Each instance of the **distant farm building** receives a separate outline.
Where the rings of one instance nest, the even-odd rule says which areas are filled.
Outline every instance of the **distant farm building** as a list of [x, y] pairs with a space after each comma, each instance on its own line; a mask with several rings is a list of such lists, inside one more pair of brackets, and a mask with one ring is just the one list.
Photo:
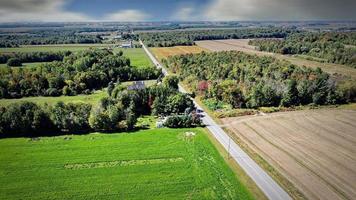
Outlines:
[[140, 90], [145, 89], [145, 82], [143, 81], [135, 81], [133, 84], [127, 87], [127, 90]]
[[123, 48], [133, 48], [133, 44], [132, 41], [127, 42], [129, 43], [122, 43], [121, 46]]

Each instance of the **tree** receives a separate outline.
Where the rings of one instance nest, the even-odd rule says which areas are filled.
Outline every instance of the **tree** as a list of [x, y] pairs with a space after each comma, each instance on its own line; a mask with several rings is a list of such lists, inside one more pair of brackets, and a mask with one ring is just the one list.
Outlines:
[[92, 129], [102, 131], [110, 131], [120, 129], [120, 122], [125, 118], [124, 116], [122, 104], [118, 104], [117, 102], [112, 99], [108, 98], [103, 98], [92, 110], [90, 113], [89, 120], [89, 124]]
[[167, 100], [168, 104], [165, 104], [165, 112], [168, 113], [173, 113], [177, 114], [184, 113], [187, 108], [189, 108], [191, 111], [194, 107], [193, 101], [190, 98], [188, 94], [177, 93], [177, 94], [169, 96]]
[[128, 130], [132, 130], [134, 127], [137, 121], [137, 118], [135, 112], [135, 104], [136, 103], [132, 102], [131, 101], [130, 106], [126, 111], [126, 122], [127, 128]]
[[107, 89], [108, 95], [111, 96], [112, 96], [112, 91], [113, 91], [115, 87], [113, 82], [111, 82], [113, 81], [109, 82]]
[[155, 115], [164, 115], [166, 112], [167, 99], [159, 96], [156, 96], [154, 100], [152, 106], [152, 113]]
[[17, 58], [11, 58], [7, 61], [7, 65], [10, 66], [22, 66], [22, 62]]
[[48, 115], [42, 108], [38, 106], [34, 103], [25, 101], [25, 102], [11, 104], [5, 108], [4, 107], [0, 108], [0, 133], [3, 137], [26, 136], [32, 136], [45, 130], [47, 131], [51, 129], [51, 123], [49, 119]]
[[59, 130], [67, 132], [70, 131], [80, 131], [87, 130], [89, 127], [88, 119], [91, 108], [91, 106], [92, 105], [83, 103], [73, 104], [72, 103], [64, 104], [63, 102], [59, 102], [54, 105], [54, 106], [50, 108], [50, 117], [53, 123]]
[[166, 76], [163, 80], [163, 85], [166, 87], [171, 88], [177, 90], [178, 90], [178, 86], [179, 80], [177, 76], [171, 75], [170, 76]]
[[289, 80], [288, 80], [287, 84], [287, 88], [283, 95], [281, 102], [281, 105], [284, 106], [290, 106], [299, 104], [298, 93], [297, 86], [297, 82], [293, 79]]

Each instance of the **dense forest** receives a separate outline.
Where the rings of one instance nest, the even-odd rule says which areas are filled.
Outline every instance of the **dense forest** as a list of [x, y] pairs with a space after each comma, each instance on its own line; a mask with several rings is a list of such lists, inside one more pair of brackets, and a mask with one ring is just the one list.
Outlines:
[[308, 32], [304, 32], [302, 33], [297, 33], [289, 34], [286, 38], [282, 40], [278, 39], [261, 39], [251, 40], [250, 44], [258, 47], [259, 50], [285, 54], [301, 54], [317, 58], [319, 58], [318, 61], [324, 61], [328, 62], [333, 63], [345, 64], [356, 68], [356, 32], [324, 32], [320, 33]]
[[21, 45], [35, 45], [56, 44], [62, 44], [85, 43], [101, 43], [102, 39], [100, 35], [96, 35], [80, 34], [80, 32], [72, 30], [44, 30], [40, 31], [33, 31], [28, 33], [16, 34], [8, 34], [0, 35], [0, 48], [17, 47]]
[[329, 104], [335, 104], [344, 102], [355, 101], [356, 95], [356, 85], [348, 83], [336, 83], [328, 74], [323, 72], [320, 68], [315, 70], [308, 68], [295, 66], [286, 61], [281, 61], [271, 57], [262, 57], [246, 54], [239, 52], [229, 51], [231, 52], [206, 53], [194, 54], [171, 57], [163, 61], [166, 66], [175, 73], [179, 74], [181, 79], [195, 91], [202, 95], [205, 101], [218, 105], [222, 103], [228, 104], [235, 108], [255, 108], [265, 106], [290, 106], [312, 104], [320, 105]]
[[36, 67], [28, 68], [1, 68], [0, 75], [0, 98], [18, 98], [28, 96], [53, 96], [66, 95], [87, 94], [96, 89], [100, 89], [107, 86], [109, 82], [136, 80], [154, 79], [160, 76], [161, 72], [152, 66], [146, 66], [134, 67], [130, 65], [130, 60], [122, 55], [122, 52], [115, 54], [108, 50], [90, 49], [88, 50], [70, 54], [64, 57], [62, 61], [56, 61], [49, 63], [45, 63]]
[[45, 105], [40, 105], [30, 102], [13, 103], [6, 107], [0, 107], [0, 137], [33, 137], [45, 135], [50, 136], [64, 133], [79, 134], [92, 131], [111, 131], [130, 130], [134, 129], [138, 116], [152, 114], [162, 116], [166, 116], [171, 115], [164, 124], [169, 127], [187, 127], [200, 126], [201, 122], [199, 118], [194, 112], [194, 105], [189, 95], [178, 92], [178, 79], [175, 77], [166, 77], [161, 84], [137, 90], [128, 90], [119, 83], [111, 90], [107, 89], [110, 96], [102, 99], [95, 105], [83, 103], [70, 103], [66, 104], [59, 102], [51, 106]]
[[0, 64], [2, 64], [7, 63], [9, 59], [18, 59], [21, 63], [34, 62], [47, 62], [58, 61], [62, 61], [64, 57], [69, 55], [72, 53], [69, 51], [61, 51], [57, 52], [22, 52], [4, 53], [0, 54]]
[[226, 29], [204, 30], [182, 31], [151, 32], [147, 32], [139, 33], [139, 38], [149, 47], [168, 47], [178, 45], [193, 45], [195, 40], [203, 40], [226, 39], [230, 39], [253, 38], [281, 38], [285, 37], [290, 33], [296, 31], [292, 29], [270, 28], [254, 28], [244, 29]]

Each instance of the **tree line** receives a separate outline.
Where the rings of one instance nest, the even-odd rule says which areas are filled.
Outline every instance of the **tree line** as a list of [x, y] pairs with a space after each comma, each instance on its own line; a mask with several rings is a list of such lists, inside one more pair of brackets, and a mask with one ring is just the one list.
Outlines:
[[68, 51], [60, 51], [58, 52], [18, 52], [4, 53], [0, 54], [0, 64], [2, 64], [6, 63], [11, 59], [15, 59], [19, 61], [20, 63], [39, 62], [47, 62], [58, 61], [62, 61], [65, 56], [69, 56], [72, 52]]
[[300, 54], [318, 58], [321, 58], [317, 61], [324, 61], [332, 63], [336, 63], [348, 65], [356, 68], [356, 32], [321, 32], [317, 33], [313, 32], [303, 32], [290, 34], [283, 40], [275, 39], [261, 39], [251, 40], [249, 44], [257, 46], [259, 50], [272, 52], [284, 54]]
[[194, 45], [194, 41], [199, 40], [205, 40], [228, 39], [256, 38], [281, 38], [285, 37], [290, 33], [296, 31], [293, 29], [269, 28], [242, 28], [240, 29], [225, 29], [201, 30], [179, 31], [151, 32], [146, 32], [138, 33], [140, 39], [149, 47], [169, 47], [179, 45]]
[[356, 84], [351, 82], [336, 82], [326, 73], [319, 68], [314, 70], [314, 69], [296, 66], [286, 61], [281, 61], [271, 57], [261, 57], [254, 55], [249, 55], [241, 52], [229, 51], [227, 52], [205, 53], [184, 55], [171, 57], [163, 62], [169, 69], [178, 74], [183, 81], [206, 100], [209, 104], [216, 105], [220, 105], [227, 104], [234, 108], [255, 108], [265, 106], [293, 106], [311, 104], [320, 105], [341, 103], [355, 101], [356, 99]]
[[83, 34], [79, 34], [79, 32], [73, 30], [53, 29], [55, 30], [50, 30], [34, 31], [26, 33], [20, 34], [8, 34], [0, 35], [0, 48], [18, 47], [21, 45], [37, 45], [58, 44], [80, 44], [101, 43], [102, 39], [100, 35]]
[[107, 86], [109, 82], [137, 80], [155, 79], [160, 76], [161, 71], [152, 66], [145, 66], [135, 67], [130, 65], [130, 60], [123, 56], [122, 51], [115, 55], [112, 51], [106, 50], [94, 49], [90, 49], [63, 56], [63, 61], [56, 61], [29, 68], [2, 68], [0, 72], [0, 98], [17, 98], [29, 96], [55, 96], [66, 95], [89, 94], [92, 90], [100, 89]]
[[138, 116], [152, 114], [158, 116], [165, 116], [174, 115], [167, 120], [166, 125], [170, 127], [189, 127], [201, 125], [201, 121], [194, 113], [194, 105], [189, 95], [180, 93], [177, 88], [177, 77], [166, 77], [162, 84], [157, 84], [151, 87], [135, 90], [127, 90], [121, 84], [117, 84], [112, 90], [108, 91], [111, 96], [103, 98], [94, 106], [86, 103], [70, 103], [66, 104], [59, 102], [51, 106], [47, 105], [40, 105], [30, 102], [13, 103], [5, 107], [0, 107], [0, 137], [33, 137], [45, 135], [49, 136], [66, 133], [76, 134], [80, 134], [92, 131], [103, 131], [107, 132], [116, 131], [125, 131], [134, 129]]

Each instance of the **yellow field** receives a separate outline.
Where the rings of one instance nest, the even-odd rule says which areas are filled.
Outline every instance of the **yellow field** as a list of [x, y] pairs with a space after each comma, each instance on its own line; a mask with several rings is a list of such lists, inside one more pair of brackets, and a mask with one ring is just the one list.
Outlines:
[[150, 49], [157, 59], [160, 60], [164, 58], [168, 58], [170, 56], [180, 55], [193, 53], [199, 53], [203, 51], [210, 51], [210, 50], [197, 46], [177, 46], [173, 47], [164, 47], [150, 48]]

